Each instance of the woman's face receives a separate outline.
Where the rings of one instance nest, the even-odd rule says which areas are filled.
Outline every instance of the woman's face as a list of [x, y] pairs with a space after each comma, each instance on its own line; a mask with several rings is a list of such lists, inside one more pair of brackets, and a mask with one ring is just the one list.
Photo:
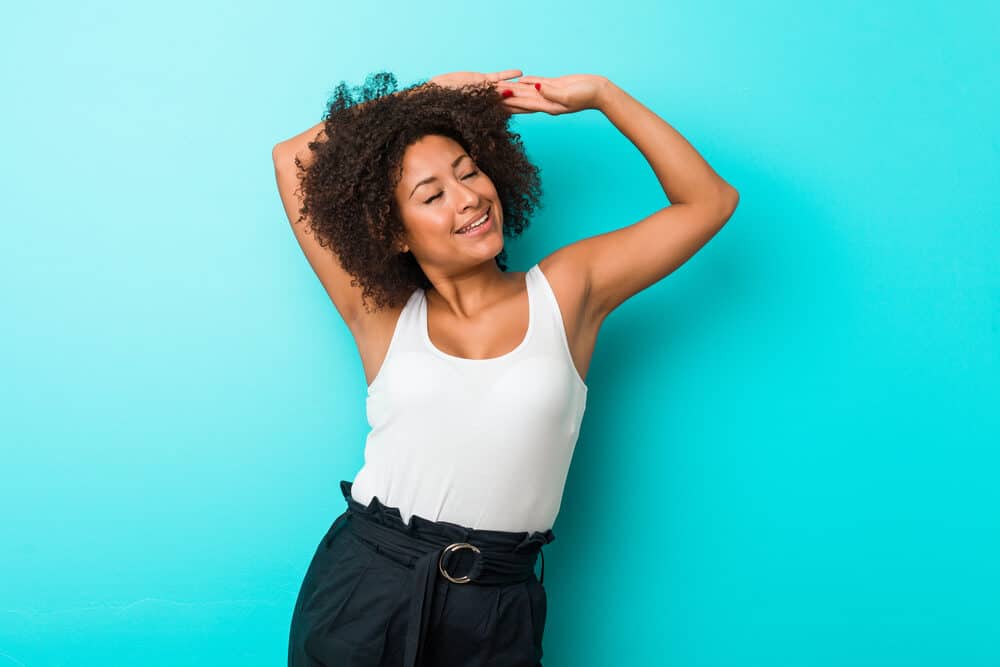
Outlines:
[[[427, 135], [407, 148], [402, 161], [402, 173], [395, 195], [406, 233], [404, 245], [422, 264], [445, 265], [480, 263], [493, 258], [503, 250], [502, 212], [498, 194], [491, 179], [478, 168], [459, 143], [450, 138], [438, 135]], [[469, 234], [457, 232], [460, 228], [479, 220], [488, 212], [487, 224]]]

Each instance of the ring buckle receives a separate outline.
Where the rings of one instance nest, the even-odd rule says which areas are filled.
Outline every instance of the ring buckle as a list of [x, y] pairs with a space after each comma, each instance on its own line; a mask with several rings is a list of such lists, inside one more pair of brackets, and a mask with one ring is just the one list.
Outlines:
[[471, 581], [470, 577], [467, 574], [457, 578], [451, 576], [444, 568], [443, 563], [443, 559], [446, 553], [464, 548], [473, 550], [477, 553], [481, 553], [480, 549], [474, 545], [467, 543], [453, 543], [444, 548], [441, 553], [438, 564], [440, 573], [451, 582], [456, 583], [467, 583]]

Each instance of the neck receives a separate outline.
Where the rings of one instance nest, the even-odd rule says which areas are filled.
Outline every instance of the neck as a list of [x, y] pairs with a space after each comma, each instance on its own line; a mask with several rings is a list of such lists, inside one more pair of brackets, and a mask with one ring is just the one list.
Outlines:
[[425, 273], [433, 286], [425, 291], [429, 301], [440, 302], [438, 306], [447, 310], [455, 317], [461, 319], [471, 319], [508, 295], [510, 290], [517, 282], [517, 277], [500, 270], [493, 259], [463, 272], [449, 274], [443, 273]]

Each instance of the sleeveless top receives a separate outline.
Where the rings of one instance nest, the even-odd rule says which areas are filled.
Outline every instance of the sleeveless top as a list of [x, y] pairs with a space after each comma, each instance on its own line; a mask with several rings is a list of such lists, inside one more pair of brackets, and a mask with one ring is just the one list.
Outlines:
[[524, 339], [517, 347], [501, 357], [470, 359], [449, 355], [434, 346], [428, 334], [426, 293], [420, 287], [413, 292], [401, 312], [382, 365], [368, 389], [366, 407], [369, 431], [364, 450], [364, 463], [354, 478], [351, 495], [366, 507], [376, 495], [384, 505], [398, 507], [405, 523], [415, 514], [433, 521], [445, 521], [476, 529], [543, 532], [552, 528], [560, 507], [565, 482], [584, 413], [588, 388], [574, 366], [558, 302], [538, 263], [525, 273], [530, 318]]

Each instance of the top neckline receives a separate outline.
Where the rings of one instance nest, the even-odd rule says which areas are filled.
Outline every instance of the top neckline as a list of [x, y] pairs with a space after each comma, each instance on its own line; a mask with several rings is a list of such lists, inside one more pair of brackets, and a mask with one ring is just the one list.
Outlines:
[[426, 290], [420, 289], [421, 297], [419, 322], [423, 340], [426, 347], [433, 353], [442, 358], [454, 361], [473, 364], [477, 363], [501, 361], [511, 357], [527, 346], [532, 335], [535, 325], [535, 306], [530, 274], [538, 267], [537, 263], [525, 272], [525, 285], [528, 301], [528, 326], [523, 339], [515, 348], [500, 356], [480, 359], [475, 359], [451, 355], [437, 348], [430, 339], [427, 312]]

